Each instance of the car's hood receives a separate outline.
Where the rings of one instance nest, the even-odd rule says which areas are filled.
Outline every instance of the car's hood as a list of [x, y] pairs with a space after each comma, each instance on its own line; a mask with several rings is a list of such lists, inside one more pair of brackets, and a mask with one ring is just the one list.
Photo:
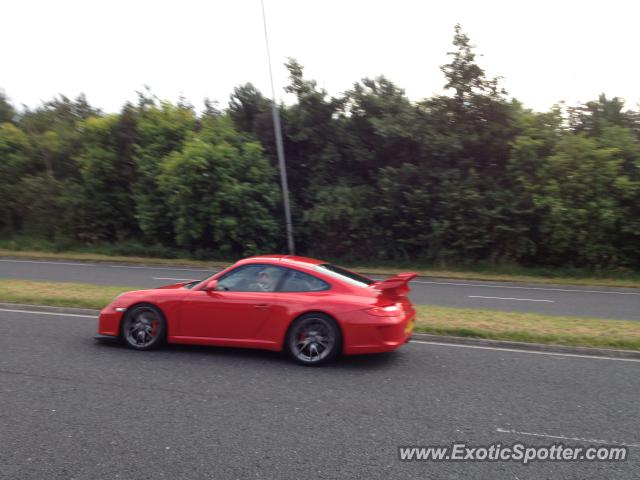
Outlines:
[[193, 282], [194, 281], [184, 281], [186, 282], [182, 282], [158, 287], [155, 289], [177, 289], [183, 287], [183, 286]]

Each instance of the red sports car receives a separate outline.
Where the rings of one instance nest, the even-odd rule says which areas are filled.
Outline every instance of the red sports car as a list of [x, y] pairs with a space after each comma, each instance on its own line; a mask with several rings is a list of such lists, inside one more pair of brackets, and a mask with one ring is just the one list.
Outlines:
[[407, 296], [408, 282], [417, 275], [413, 273], [399, 274], [383, 281], [377, 281], [334, 265], [310, 258], [282, 255], [265, 255], [245, 259], [203, 281], [185, 282], [153, 289], [128, 292], [119, 296], [100, 313], [97, 339], [121, 339], [131, 348], [145, 350], [160, 346], [163, 342], [256, 348], [287, 352], [297, 362], [307, 365], [317, 365], [330, 361], [340, 353], [353, 354], [391, 351], [406, 343], [412, 334], [415, 310]]

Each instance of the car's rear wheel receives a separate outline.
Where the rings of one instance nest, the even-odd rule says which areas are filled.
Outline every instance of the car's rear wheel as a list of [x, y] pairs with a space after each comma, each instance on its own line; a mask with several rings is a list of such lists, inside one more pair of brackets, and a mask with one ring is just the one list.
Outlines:
[[123, 322], [122, 329], [122, 338], [128, 347], [138, 350], [147, 350], [155, 348], [159, 346], [164, 342], [166, 333], [166, 321], [161, 311], [156, 306], [145, 304], [135, 306], [128, 310]]
[[288, 331], [286, 341], [286, 348], [289, 355], [297, 362], [304, 365], [315, 366], [324, 364], [334, 359], [340, 352], [342, 340], [339, 327], [331, 317], [321, 313], [308, 313], [295, 320]]

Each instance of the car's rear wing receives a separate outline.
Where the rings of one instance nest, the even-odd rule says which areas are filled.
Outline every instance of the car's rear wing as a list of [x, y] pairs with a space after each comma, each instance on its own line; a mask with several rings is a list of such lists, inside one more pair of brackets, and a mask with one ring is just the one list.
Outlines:
[[369, 286], [384, 293], [394, 295], [404, 295], [410, 291], [410, 288], [407, 283], [417, 276], [417, 273], [409, 272], [401, 273], [384, 280], [375, 282]]

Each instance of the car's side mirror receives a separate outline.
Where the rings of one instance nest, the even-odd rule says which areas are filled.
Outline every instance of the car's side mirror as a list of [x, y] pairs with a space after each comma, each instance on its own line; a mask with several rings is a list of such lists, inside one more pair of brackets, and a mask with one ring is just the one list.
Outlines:
[[210, 280], [207, 284], [205, 288], [206, 291], [215, 291], [217, 287], [218, 283], [218, 281], [214, 279], [215, 280]]

